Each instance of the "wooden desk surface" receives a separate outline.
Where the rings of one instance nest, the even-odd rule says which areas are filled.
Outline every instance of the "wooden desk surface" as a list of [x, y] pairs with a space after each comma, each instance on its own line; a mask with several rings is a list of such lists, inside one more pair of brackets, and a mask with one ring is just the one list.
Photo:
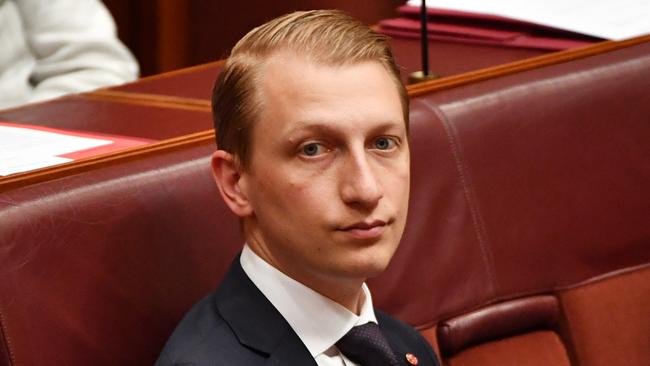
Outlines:
[[21, 108], [0, 111], [0, 120], [4, 121], [30, 125], [54, 127], [63, 129], [102, 133], [142, 138], [154, 140], [164, 140], [212, 128], [211, 114], [208, 107], [189, 107], [181, 105], [158, 103], [134, 100], [130, 101], [102, 98], [92, 94], [68, 96], [58, 99]]
[[112, 88], [110, 90], [122, 92], [143, 93], [206, 100], [210, 100], [214, 82], [224, 61], [217, 61], [210, 63], [170, 72], [141, 79], [135, 82], [126, 84]]

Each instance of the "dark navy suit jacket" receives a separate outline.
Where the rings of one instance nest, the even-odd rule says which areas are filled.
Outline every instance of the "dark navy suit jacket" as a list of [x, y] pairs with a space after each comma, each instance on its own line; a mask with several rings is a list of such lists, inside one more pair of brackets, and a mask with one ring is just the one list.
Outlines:
[[[182, 365], [243, 366], [261, 365], [316, 366], [315, 361], [297, 335], [281, 315], [252, 282], [244, 272], [237, 257], [219, 288], [195, 305], [179, 324], [168, 341], [155, 365], [160, 366]], [[383, 332], [403, 365], [408, 365], [405, 355], [410, 352], [418, 358], [418, 366], [438, 366], [434, 353], [426, 341], [411, 327], [392, 318], [380, 311], [376, 311], [377, 320]]]

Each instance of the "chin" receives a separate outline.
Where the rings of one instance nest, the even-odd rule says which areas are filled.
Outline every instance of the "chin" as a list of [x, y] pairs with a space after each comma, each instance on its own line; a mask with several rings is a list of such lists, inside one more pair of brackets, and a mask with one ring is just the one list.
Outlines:
[[387, 267], [387, 265], [385, 266], [383, 266], [370, 269], [367, 270], [365, 275], [364, 278], [368, 279], [376, 277], [380, 275], [384, 272]]
[[377, 276], [384, 272], [390, 262], [393, 252], [389, 253], [379, 253], [365, 254], [362, 258], [358, 258], [355, 262], [350, 264], [346, 271], [350, 277], [363, 278], [372, 278]]

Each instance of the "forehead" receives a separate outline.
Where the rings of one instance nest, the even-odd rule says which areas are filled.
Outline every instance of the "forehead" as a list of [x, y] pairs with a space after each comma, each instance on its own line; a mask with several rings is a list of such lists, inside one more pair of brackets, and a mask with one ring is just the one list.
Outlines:
[[288, 53], [280, 53], [269, 58], [261, 69], [262, 74], [258, 85], [261, 104], [260, 129], [265, 130], [270, 128], [284, 130], [292, 128], [297, 124], [317, 123], [348, 128], [375, 122], [392, 122], [404, 124], [400, 95], [392, 77], [379, 61], [369, 61], [340, 65], [323, 65], [303, 57]]

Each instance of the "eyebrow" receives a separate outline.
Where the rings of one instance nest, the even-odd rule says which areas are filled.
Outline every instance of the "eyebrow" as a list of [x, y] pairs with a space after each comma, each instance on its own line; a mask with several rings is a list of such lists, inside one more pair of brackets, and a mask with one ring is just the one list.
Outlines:
[[[286, 136], [292, 136], [299, 133], [306, 132], [316, 132], [330, 134], [335, 134], [339, 132], [340, 128], [331, 126], [332, 124], [325, 121], [298, 121], [294, 123], [290, 129], [286, 132]], [[381, 122], [374, 126], [371, 131], [375, 133], [382, 131], [388, 130], [395, 127], [404, 126], [403, 121], [384, 121], [386, 122]]]

